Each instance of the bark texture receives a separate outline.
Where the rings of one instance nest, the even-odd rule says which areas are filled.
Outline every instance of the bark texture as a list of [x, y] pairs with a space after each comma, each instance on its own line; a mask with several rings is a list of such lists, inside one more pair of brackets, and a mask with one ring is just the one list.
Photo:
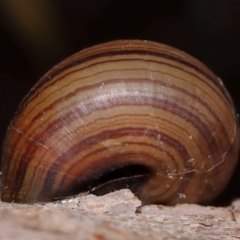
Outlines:
[[182, 239], [203, 239], [210, 240], [214, 239], [218, 240], [225, 239], [240, 239], [240, 200], [234, 201], [231, 206], [225, 208], [221, 207], [207, 207], [191, 204], [178, 205], [174, 207], [169, 207], [158, 205], [141, 206], [141, 202], [128, 190], [125, 189], [99, 197], [92, 195], [85, 195], [55, 203], [28, 205], [12, 204], [0, 202], [0, 224], [1, 228], [0, 235], [0, 239], [60, 239], [115, 240], [126, 239], [130, 240], [145, 239], [151, 240]]

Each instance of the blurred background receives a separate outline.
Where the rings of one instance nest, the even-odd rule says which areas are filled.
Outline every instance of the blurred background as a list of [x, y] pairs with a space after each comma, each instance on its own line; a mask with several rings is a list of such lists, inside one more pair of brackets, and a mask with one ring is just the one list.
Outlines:
[[[203, 62], [221, 78], [232, 96], [238, 112], [240, 112], [240, 94], [238, 93], [240, 76], [240, 0], [170, 0], [166, 1], [154, 0], [89, 0], [85, 1], [30, 0], [0, 0], [0, 7], [0, 131], [0, 143], [1, 147], [9, 123], [20, 102], [35, 82], [51, 67], [68, 56], [86, 47], [103, 42], [116, 39], [145, 39], [164, 43], [180, 49], [194, 56]], [[240, 196], [240, 167], [238, 166], [234, 176], [227, 188], [217, 201], [220, 205]]]

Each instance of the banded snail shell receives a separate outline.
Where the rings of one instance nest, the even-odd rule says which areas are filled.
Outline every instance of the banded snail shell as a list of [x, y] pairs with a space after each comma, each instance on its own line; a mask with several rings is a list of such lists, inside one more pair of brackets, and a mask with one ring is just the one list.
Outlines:
[[231, 98], [220, 80], [204, 65], [194, 58], [174, 48], [154, 42], [124, 40], [126, 41], [114, 41], [88, 48], [68, 58], [53, 68], [37, 82], [22, 102], [15, 117], [9, 126], [4, 146], [2, 161], [2, 176], [1, 197], [4, 202], [43, 202], [55, 200], [74, 195], [83, 190], [91, 189], [92, 183], [97, 184], [104, 175], [128, 166], [132, 166], [142, 170], [138, 173], [131, 169], [132, 175], [109, 181], [124, 182], [129, 179], [135, 194], [145, 203], [161, 203], [165, 204], [188, 203], [207, 203], [217, 196], [227, 184], [237, 162], [239, 144], [238, 123]]

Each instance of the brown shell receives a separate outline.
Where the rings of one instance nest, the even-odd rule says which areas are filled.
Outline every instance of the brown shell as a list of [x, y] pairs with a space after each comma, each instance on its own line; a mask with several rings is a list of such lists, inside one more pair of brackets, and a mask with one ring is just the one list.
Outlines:
[[102, 192], [121, 187], [130, 187], [144, 203], [156, 203], [171, 204], [187, 202], [192, 203], [207, 203], [216, 197], [227, 184], [236, 164], [239, 145], [239, 132], [237, 119], [231, 98], [220, 80], [202, 63], [185, 53], [165, 45], [147, 41], [125, 41], [108, 42], [86, 49], [68, 58], [56, 66], [40, 79], [22, 102], [14, 119], [10, 124], [4, 146], [2, 162], [2, 176], [1, 197], [4, 202], [42, 202], [60, 199], [74, 195], [81, 191], [91, 190], [95, 187]]

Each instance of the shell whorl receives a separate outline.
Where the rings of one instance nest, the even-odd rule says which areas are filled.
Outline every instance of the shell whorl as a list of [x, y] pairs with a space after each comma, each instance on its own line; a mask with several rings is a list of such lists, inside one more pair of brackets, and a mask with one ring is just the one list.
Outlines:
[[109, 42], [86, 49], [68, 58], [53, 68], [37, 82], [22, 102], [16, 115], [9, 127], [3, 150], [1, 197], [3, 201], [14, 202], [41, 202], [59, 199], [65, 196], [75, 194], [88, 183], [97, 180], [105, 174], [128, 165], [143, 166], [146, 170], [146, 179], [134, 192], [143, 202], [172, 204], [183, 202], [207, 203], [217, 196], [227, 183], [236, 164], [238, 153], [239, 140], [237, 119], [231, 98], [220, 80], [206, 66], [187, 54], [165, 45], [146, 41], [126, 41]]

